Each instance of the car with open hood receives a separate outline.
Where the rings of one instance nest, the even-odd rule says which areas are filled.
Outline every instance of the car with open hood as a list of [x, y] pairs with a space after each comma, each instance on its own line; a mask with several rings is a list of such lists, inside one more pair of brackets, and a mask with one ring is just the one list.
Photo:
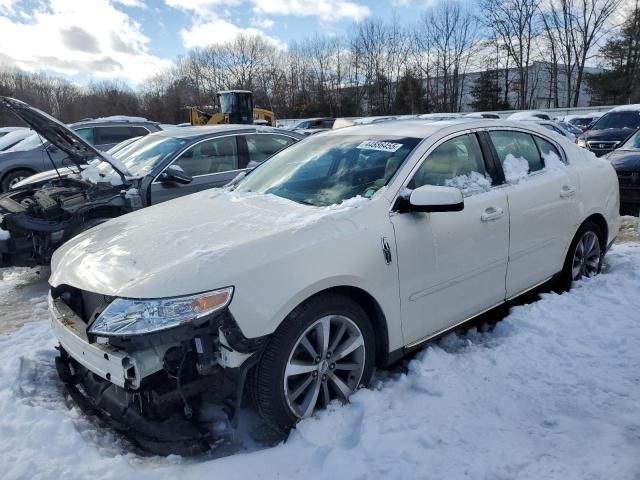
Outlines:
[[617, 235], [619, 225], [617, 179], [611, 164], [537, 125], [498, 120], [428, 121], [416, 119], [356, 126], [319, 133], [281, 151], [233, 186], [202, 192], [114, 219], [74, 238], [57, 250], [53, 257], [49, 299], [53, 330], [59, 342], [58, 370], [69, 391], [142, 444], [158, 450], [205, 448], [212, 429], [197, 413], [203, 398], [219, 401], [235, 420], [243, 398], [248, 398], [268, 426], [281, 433], [332, 402], [343, 401], [371, 380], [374, 367], [383, 367], [459, 325], [549, 280], [561, 286], [599, 273], [604, 254]]
[[47, 265], [54, 250], [66, 241], [81, 232], [122, 214], [205, 189], [224, 185], [240, 173], [260, 163], [279, 150], [303, 138], [301, 134], [264, 127], [232, 125], [175, 129], [156, 132], [114, 147], [112, 154], [100, 151], [71, 129], [48, 115], [20, 101], [5, 98], [1, 101], [59, 152], [64, 152], [64, 167], [58, 167], [18, 182], [10, 191], [0, 195], [0, 256], [4, 265]]
[[598, 156], [606, 155], [619, 147], [632, 135], [640, 128], [640, 105], [624, 105], [610, 110], [589, 126], [582, 136], [578, 138], [577, 143], [578, 145], [591, 151]]
[[[66, 152], [57, 148], [55, 144], [50, 142], [37, 131], [31, 131], [27, 129], [29, 135], [0, 152], [0, 192], [8, 191], [12, 186], [31, 175], [54, 168], [62, 168], [74, 162], [69, 162]], [[134, 137], [142, 136], [162, 130], [159, 123], [149, 121], [141, 117], [135, 117], [117, 115], [93, 119], [85, 119], [67, 126], [84, 140], [99, 150], [104, 151], [125, 140]], [[48, 128], [45, 121], [39, 128]], [[34, 117], [30, 121], [40, 121]], [[8, 107], [9, 100], [3, 104]]]

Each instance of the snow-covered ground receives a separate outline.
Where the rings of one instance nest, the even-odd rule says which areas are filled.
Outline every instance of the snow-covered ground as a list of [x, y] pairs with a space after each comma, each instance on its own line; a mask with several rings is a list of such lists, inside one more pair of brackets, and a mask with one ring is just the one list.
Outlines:
[[283, 445], [219, 458], [142, 457], [133, 453], [122, 440], [64, 403], [53, 365], [55, 341], [49, 330], [44, 302], [45, 281], [29, 270], [0, 269], [0, 323], [4, 332], [0, 337], [0, 478], [10, 479], [97, 478], [112, 479], [208, 478], [233, 479], [310, 478], [415, 479], [636, 479], [640, 477], [640, 293], [640, 249], [636, 227], [627, 220], [628, 242], [616, 245], [607, 258], [607, 273], [579, 283], [569, 294], [544, 294], [538, 302], [513, 308], [508, 316], [489, 332], [470, 331], [464, 336], [451, 335], [416, 355], [405, 373], [382, 372], [372, 388], [358, 392], [348, 406], [336, 406], [311, 419], [303, 421]]

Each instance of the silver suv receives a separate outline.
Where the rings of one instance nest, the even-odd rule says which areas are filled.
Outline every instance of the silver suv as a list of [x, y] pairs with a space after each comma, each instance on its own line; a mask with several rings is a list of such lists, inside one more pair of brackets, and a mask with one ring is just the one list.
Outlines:
[[[66, 153], [47, 141], [39, 135], [34, 133], [6, 151], [0, 153], [0, 192], [6, 192], [14, 185], [27, 177], [40, 172], [71, 165]], [[159, 124], [139, 117], [112, 116], [98, 119], [86, 119], [69, 125], [78, 135], [98, 149], [104, 151], [129, 138], [143, 136], [161, 130]]]

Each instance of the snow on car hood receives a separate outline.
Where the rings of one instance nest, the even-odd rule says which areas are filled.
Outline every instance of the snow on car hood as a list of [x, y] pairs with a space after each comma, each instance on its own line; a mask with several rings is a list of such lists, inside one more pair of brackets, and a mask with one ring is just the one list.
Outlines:
[[148, 298], [183, 295], [233, 285], [242, 275], [279, 260], [298, 249], [309, 248], [325, 239], [347, 234], [367, 227], [357, 222], [355, 212], [366, 209], [371, 200], [358, 197], [334, 206], [322, 208], [299, 204], [276, 196], [234, 192], [218, 189], [202, 192], [135, 212], [112, 220], [72, 239], [55, 252], [52, 262], [52, 274], [49, 281], [53, 287], [64, 284], [97, 293], [134, 298]]

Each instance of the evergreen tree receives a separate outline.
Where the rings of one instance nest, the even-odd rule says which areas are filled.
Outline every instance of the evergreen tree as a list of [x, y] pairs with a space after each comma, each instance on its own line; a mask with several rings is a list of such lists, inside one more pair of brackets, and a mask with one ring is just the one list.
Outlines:
[[636, 103], [640, 101], [640, 9], [637, 5], [624, 23], [618, 35], [608, 40], [600, 51], [605, 70], [601, 73], [587, 75], [586, 79], [592, 98], [592, 105], [604, 105], [626, 103]]
[[474, 83], [470, 92], [473, 98], [471, 105], [475, 111], [487, 111], [506, 110], [510, 108], [509, 103], [505, 102], [501, 93], [502, 89], [499, 84], [498, 72], [495, 70], [488, 70], [480, 73], [479, 77]]

